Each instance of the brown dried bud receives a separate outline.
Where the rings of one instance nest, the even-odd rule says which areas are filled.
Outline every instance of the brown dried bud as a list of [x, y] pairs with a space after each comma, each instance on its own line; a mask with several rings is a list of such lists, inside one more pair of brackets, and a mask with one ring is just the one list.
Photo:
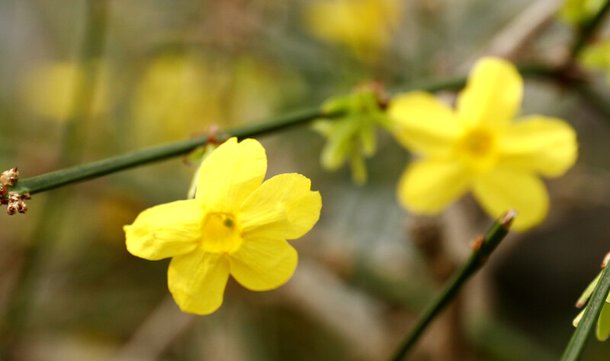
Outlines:
[[15, 204], [9, 204], [7, 207], [7, 214], [10, 215], [14, 215], [17, 211], [17, 206], [16, 208]]
[[4, 186], [8, 186], [10, 187], [14, 185], [17, 180], [19, 176], [19, 172], [17, 168], [15, 167], [8, 170], [4, 171], [0, 174], [0, 184]]
[[11, 203], [15, 203], [21, 200], [21, 195], [15, 192], [9, 192], [8, 197], [8, 202]]
[[13, 215], [18, 212], [21, 213], [26, 213], [28, 209], [25, 200], [32, 198], [28, 193], [20, 194], [16, 192], [9, 192], [2, 200], [1, 204], [7, 204], [7, 212], [9, 215]]
[[27, 206], [24, 201], [19, 201], [17, 204], [17, 209], [19, 213], [23, 214], [27, 212]]

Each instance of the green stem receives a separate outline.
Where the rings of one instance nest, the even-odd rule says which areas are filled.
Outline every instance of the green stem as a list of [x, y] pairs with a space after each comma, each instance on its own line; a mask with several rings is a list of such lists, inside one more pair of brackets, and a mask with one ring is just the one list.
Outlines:
[[610, 271], [608, 271], [609, 267], [605, 267], [586, 308], [584, 314], [572, 336], [561, 358], [561, 361], [575, 361], [579, 359], [583, 351], [590, 333], [595, 325], [603, 306], [610, 291]]
[[[207, 136], [200, 137], [145, 149], [81, 165], [75, 166], [20, 180], [12, 189], [17, 192], [34, 194], [53, 189], [66, 185], [106, 175], [130, 168], [186, 154], [198, 147], [205, 145], [208, 140]], [[252, 126], [237, 129], [226, 132], [227, 136], [235, 136], [239, 138], [253, 137], [270, 133], [306, 123], [321, 117], [328, 118], [338, 117], [340, 113], [325, 113], [317, 107], [303, 110], [284, 116], [280, 116]], [[463, 87], [466, 82], [465, 76], [444, 80], [409, 87], [408, 90], [418, 90], [434, 92], [442, 90], [454, 90]], [[519, 67], [519, 71], [525, 76], [549, 78], [554, 78], [557, 73], [555, 69], [542, 65]]]
[[577, 59], [580, 54], [584, 48], [594, 35], [602, 23], [606, 15], [610, 9], [610, 0], [608, 0], [591, 20], [582, 25], [579, 29], [578, 34], [570, 50], [570, 56], [569, 61], [572, 62]]
[[501, 218], [494, 223], [482, 239], [479, 246], [474, 248], [470, 257], [464, 265], [456, 272], [443, 291], [427, 308], [415, 326], [406, 337], [397, 350], [391, 360], [396, 361], [402, 360], [411, 350], [430, 323], [454, 298], [463, 285], [483, 266], [490, 255], [506, 235], [515, 216], [514, 211], [509, 211]]
[[[464, 87], [467, 81], [467, 77], [464, 76], [458, 77], [419, 84], [407, 87], [405, 91], [412, 91], [417, 90], [422, 91], [433, 92], [453, 90], [458, 90]], [[536, 78], [556, 80], [562, 75], [561, 70], [544, 64], [527, 64], [517, 66], [519, 73], [525, 77], [532, 78]]]
[[[166, 159], [185, 154], [200, 146], [205, 145], [208, 141], [208, 135], [200, 137], [149, 148], [77, 166], [67, 168], [32, 177], [19, 180], [12, 190], [22, 193], [28, 192], [34, 194], [93, 178], [99, 177], [137, 166]], [[313, 108], [272, 119], [263, 123], [226, 132], [228, 136], [234, 136], [240, 138], [253, 137], [269, 133], [309, 122], [320, 117], [337, 117], [338, 113], [330, 113], [326, 114], [317, 108]]]

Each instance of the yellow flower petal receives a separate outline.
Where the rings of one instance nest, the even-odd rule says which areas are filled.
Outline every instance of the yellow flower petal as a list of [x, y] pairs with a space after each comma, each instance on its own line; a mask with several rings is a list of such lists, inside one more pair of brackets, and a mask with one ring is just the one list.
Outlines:
[[180, 309], [185, 312], [203, 315], [209, 314], [217, 310], [222, 305], [224, 291], [229, 275], [229, 263], [224, 254], [209, 253], [199, 250], [183, 255], [175, 257], [171, 261], [168, 271], [168, 287]]
[[263, 291], [277, 288], [289, 280], [297, 266], [298, 258], [296, 250], [284, 240], [274, 240], [259, 238], [255, 239], [247, 239], [242, 246], [237, 252], [231, 254], [230, 261], [230, 271], [232, 276], [243, 286], [254, 291]]
[[510, 123], [521, 105], [523, 87], [522, 79], [514, 66], [509, 62], [496, 58], [483, 58], [477, 62], [468, 79], [467, 87], [459, 94], [457, 108], [460, 121], [468, 127], [482, 126], [490, 129], [501, 128]]
[[251, 237], [261, 237], [281, 240], [298, 238], [302, 236], [312, 228], [319, 218], [321, 207], [321, 198], [319, 192], [310, 191], [311, 183], [309, 179], [299, 174], [291, 173], [277, 175], [267, 180], [245, 200], [238, 215], [244, 238]]
[[406, 208], [419, 213], [430, 214], [434, 214], [439, 212], [466, 192], [468, 187], [471, 183], [468, 171], [457, 162], [430, 159], [417, 161], [409, 165], [400, 180], [398, 192], [401, 201]]
[[473, 189], [474, 195], [487, 213], [493, 217], [498, 217], [508, 210], [513, 209], [517, 211], [517, 216], [512, 227], [517, 230], [524, 230], [542, 222], [548, 211], [549, 201], [546, 189], [542, 181], [536, 176], [528, 172], [506, 168], [498, 168], [475, 179]]
[[247, 139], [238, 143], [236, 138], [231, 138], [221, 145], [207, 158], [203, 162], [199, 170], [196, 198], [201, 201], [206, 209], [212, 209], [216, 212], [235, 212], [244, 199], [262, 183], [266, 172], [267, 164], [265, 150], [259, 142], [253, 139]]
[[124, 227], [127, 248], [130, 253], [136, 256], [150, 260], [156, 260], [171, 257], [189, 252], [196, 248], [201, 236], [201, 224], [203, 216], [200, 204], [194, 200], [183, 200], [160, 205], [147, 209], [138, 215], [133, 224]]
[[415, 152], [430, 155], [446, 154], [451, 151], [451, 147], [461, 132], [459, 125], [453, 111], [430, 94], [422, 92], [414, 92], [400, 95], [392, 99], [388, 111], [392, 132], [404, 146]]
[[502, 164], [515, 168], [535, 171], [546, 176], [560, 176], [573, 165], [577, 157], [577, 149], [576, 134], [570, 125], [559, 119], [540, 116], [531, 116], [510, 125], [500, 139], [500, 151], [502, 155]]

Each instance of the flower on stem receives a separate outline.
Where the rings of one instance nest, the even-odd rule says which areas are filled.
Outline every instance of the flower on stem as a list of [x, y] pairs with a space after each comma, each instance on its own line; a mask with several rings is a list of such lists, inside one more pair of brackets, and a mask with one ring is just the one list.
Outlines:
[[604, 4], [604, 0], [565, 0], [559, 12], [559, 17], [566, 22], [573, 25], [577, 25], [585, 22], [594, 17]]
[[210, 314], [219, 308], [222, 303], [225, 286], [230, 275], [246, 288], [256, 291], [264, 291], [279, 287], [291, 277], [297, 265], [297, 252], [286, 240], [299, 238], [309, 231], [318, 220], [321, 207], [321, 199], [319, 193], [310, 190], [310, 179], [295, 173], [277, 175], [263, 182], [266, 171], [267, 162], [264, 148], [256, 140], [248, 139], [238, 143], [236, 138], [230, 138], [205, 159], [199, 170], [198, 184], [195, 199], [177, 201], [152, 207], [142, 212], [132, 224], [124, 227], [128, 252], [151, 261], [171, 257], [168, 273], [168, 286], [178, 306], [185, 312], [200, 314]]
[[374, 86], [363, 86], [347, 96], [336, 97], [329, 100], [323, 105], [324, 112], [328, 114], [338, 112], [342, 115], [337, 119], [315, 121], [313, 128], [328, 139], [321, 155], [321, 162], [324, 169], [335, 170], [339, 168], [349, 159], [352, 171], [352, 180], [358, 184], [366, 183], [367, 175], [364, 158], [371, 157], [376, 151], [376, 129], [378, 125], [387, 126], [387, 119], [380, 107], [380, 90]]
[[[596, 336], [598, 340], [603, 341], [607, 340], [610, 335], [610, 293], [606, 299], [599, 315], [596, 330]], [[576, 303], [576, 307], [581, 308], [585, 305], [593, 293], [599, 282], [601, 275], [601, 270], [600, 272], [593, 281], [589, 284]], [[573, 326], [577, 327], [585, 312], [586, 306], [577, 316], [573, 321]], [[610, 253], [608, 253], [605, 258], [602, 264], [602, 270], [606, 267], [610, 258]]]
[[512, 121], [521, 103], [523, 87], [522, 79], [514, 66], [504, 60], [493, 58], [484, 58], [477, 63], [471, 73], [466, 88], [458, 95], [456, 111], [451, 109], [426, 92], [413, 92], [397, 96], [390, 102], [389, 115], [393, 132], [398, 140], [408, 149], [421, 157], [408, 166], [399, 183], [399, 197], [403, 205], [413, 212], [425, 214], [436, 214], [470, 190], [481, 205], [492, 217], [497, 217], [507, 209], [515, 209], [519, 215], [515, 221], [514, 227], [521, 230], [534, 226], [544, 219], [548, 211], [548, 195], [544, 184], [538, 176], [556, 177], [561, 175], [574, 164], [577, 156], [577, 145], [575, 132], [567, 123], [557, 118], [535, 115]]

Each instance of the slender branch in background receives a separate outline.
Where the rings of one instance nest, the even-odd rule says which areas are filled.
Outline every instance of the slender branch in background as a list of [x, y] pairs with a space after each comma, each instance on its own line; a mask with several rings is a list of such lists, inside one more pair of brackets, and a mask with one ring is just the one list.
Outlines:
[[391, 360], [396, 361], [400, 361], [410, 352], [417, 341], [434, 318], [452, 301], [466, 281], [470, 279], [485, 263], [487, 259], [507, 234], [514, 218], [516, 214], [514, 211], [510, 211], [494, 223], [485, 235], [479, 239], [475, 240], [472, 253], [470, 257], [464, 265], [456, 272], [443, 291], [427, 308], [416, 325], [406, 337], [394, 355]]
[[610, 291], [610, 272], [606, 264], [602, 272], [599, 280], [585, 310], [584, 314], [572, 336], [561, 358], [561, 361], [575, 361], [579, 359], [585, 347], [588, 337], [597, 321], [603, 306]]
[[65, 124], [59, 162], [61, 166], [78, 162], [82, 156], [85, 143], [87, 138], [86, 134], [88, 121], [96, 96], [96, 88], [100, 75], [100, 62], [103, 52], [107, 27], [108, 0], [89, 0], [85, 2], [86, 12], [83, 37], [81, 41], [77, 62], [77, 66], [82, 69], [82, 79], [76, 79], [73, 89], [71, 104]]
[[561, 80], [565, 76], [562, 69], [543, 64], [529, 64], [527, 65], [522, 65], [517, 67], [519, 71], [524, 77], [529, 78], [533, 78], [542, 80], [557, 81]]
[[[19, 351], [20, 343], [26, 333], [27, 317], [36, 287], [36, 282], [39, 278], [42, 260], [48, 252], [52, 240], [57, 238], [57, 231], [62, 220], [63, 212], [66, 208], [65, 195], [61, 192], [55, 192], [48, 197], [42, 207], [42, 214], [33, 230], [31, 241], [23, 250], [21, 269], [15, 282], [16, 286], [9, 297], [5, 321], [0, 330], [0, 359], [17, 359], [16, 355]], [[89, 0], [85, 2], [84, 31], [78, 51], [78, 64], [82, 69], [82, 77], [77, 77], [74, 84], [71, 105], [64, 130], [58, 161], [59, 166], [80, 161], [87, 128], [87, 123], [95, 96], [96, 83], [99, 76], [98, 71], [99, 59], [102, 54], [107, 25], [108, 5], [108, 0]]]
[[421, 91], [432, 92], [447, 91], [458, 90], [464, 87], [467, 78], [464, 76], [460, 77], [445, 79], [418, 84], [411, 85], [406, 87], [405, 91]]
[[610, 9], [610, 0], [607, 0], [602, 7], [594, 17], [587, 22], [581, 25], [578, 30], [577, 36], [570, 50], [570, 56], [567, 63], [570, 63], [577, 59], [582, 51], [594, 35], [601, 25], [608, 12]]

